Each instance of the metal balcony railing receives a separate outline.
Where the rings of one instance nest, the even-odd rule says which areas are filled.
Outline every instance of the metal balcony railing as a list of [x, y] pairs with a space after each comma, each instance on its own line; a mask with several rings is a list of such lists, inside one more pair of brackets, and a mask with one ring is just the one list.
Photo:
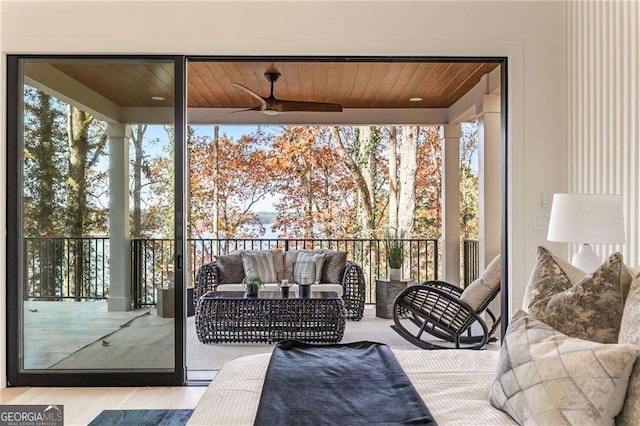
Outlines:
[[[43, 237], [25, 238], [23, 271], [25, 287], [24, 292], [25, 298], [33, 300], [99, 300], [109, 298], [109, 270], [110, 254], [109, 237], [105, 237], [60, 238]], [[383, 239], [188, 239], [188, 264], [190, 282], [186, 283], [191, 287], [199, 267], [205, 263], [213, 261], [216, 256], [229, 253], [235, 250], [247, 250], [279, 248], [285, 250], [312, 249], [329, 249], [347, 251], [347, 259], [357, 263], [363, 268], [366, 284], [366, 303], [375, 303], [375, 278], [388, 276]], [[156, 304], [158, 290], [169, 283], [172, 276], [173, 265], [174, 241], [170, 239], [140, 238], [132, 240], [131, 260], [132, 292], [135, 308]], [[441, 277], [441, 258], [439, 241], [435, 239], [404, 239], [406, 254], [404, 276], [418, 282]], [[463, 280], [465, 286], [478, 277], [478, 241], [467, 240], [463, 244]]]

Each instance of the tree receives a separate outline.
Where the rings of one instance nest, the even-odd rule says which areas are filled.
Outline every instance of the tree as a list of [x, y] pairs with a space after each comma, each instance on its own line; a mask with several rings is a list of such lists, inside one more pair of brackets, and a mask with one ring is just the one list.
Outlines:
[[[61, 224], [63, 216], [60, 207], [63, 202], [62, 194], [64, 146], [64, 113], [55, 98], [26, 85], [25, 90], [24, 174], [24, 217], [26, 237], [54, 237], [59, 235], [63, 228]], [[56, 282], [61, 279], [62, 271], [63, 247], [54, 240], [39, 240], [32, 240], [33, 252], [41, 266], [39, 272], [40, 285], [39, 292], [40, 296], [49, 296], [56, 293]]]
[[[78, 238], [85, 235], [85, 226], [89, 221], [91, 209], [87, 202], [88, 184], [88, 171], [93, 168], [105, 149], [107, 138], [103, 128], [98, 125], [90, 114], [73, 106], [69, 105], [67, 118], [68, 138], [68, 167], [66, 197], [66, 236]], [[74, 294], [78, 301], [83, 294], [85, 251], [85, 246], [82, 239], [74, 239], [71, 249], [73, 256], [73, 269], [70, 275], [74, 288]], [[91, 130], [97, 130], [98, 134], [92, 133]]]
[[133, 169], [133, 186], [132, 191], [133, 205], [133, 209], [131, 229], [131, 237], [138, 238], [142, 236], [142, 220], [141, 201], [143, 166], [144, 151], [143, 146], [144, 136], [147, 129], [147, 125], [138, 124], [132, 127], [132, 136], [131, 140], [134, 150], [134, 158], [132, 163]]
[[460, 172], [461, 212], [460, 217], [461, 239], [478, 239], [479, 201], [479, 183], [477, 171], [478, 131], [477, 122], [472, 123], [466, 123], [462, 125], [462, 137], [460, 143]]
[[[336, 150], [339, 157], [349, 172], [353, 186], [355, 187], [361, 209], [362, 225], [361, 232], [362, 236], [368, 236], [375, 227], [374, 205], [371, 201], [375, 200], [375, 195], [371, 194], [370, 189], [373, 185], [365, 176], [358, 163], [348, 152], [343, 140], [343, 136], [347, 137], [353, 134], [346, 129], [341, 133], [339, 126], [333, 126], [331, 129]], [[359, 148], [363, 146], [363, 137], [357, 137], [360, 142]], [[369, 151], [367, 149], [359, 149], [360, 153]]]
[[397, 128], [394, 126], [387, 127], [389, 134], [388, 174], [389, 178], [388, 209], [388, 224], [389, 228], [398, 229], [398, 181], [397, 138]]
[[403, 128], [400, 159], [399, 178], [400, 182], [399, 187], [398, 220], [398, 230], [403, 233], [408, 238], [413, 235], [414, 225], [414, 219], [416, 204], [416, 191], [417, 151], [418, 136], [419, 128], [416, 126], [407, 126]]

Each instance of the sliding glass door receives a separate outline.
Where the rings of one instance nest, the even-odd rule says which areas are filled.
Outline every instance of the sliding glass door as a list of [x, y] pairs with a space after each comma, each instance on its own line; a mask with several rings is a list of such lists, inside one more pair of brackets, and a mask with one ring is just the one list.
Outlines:
[[184, 207], [184, 63], [182, 58], [80, 57], [10, 57], [9, 110], [14, 116], [9, 121], [9, 263], [9, 385], [130, 384], [182, 384], [184, 379], [183, 341], [184, 331], [184, 227], [181, 213]]

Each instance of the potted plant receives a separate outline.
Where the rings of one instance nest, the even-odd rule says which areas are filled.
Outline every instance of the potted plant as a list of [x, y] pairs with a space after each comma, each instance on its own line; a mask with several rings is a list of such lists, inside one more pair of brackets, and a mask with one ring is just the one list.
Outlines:
[[259, 288], [265, 284], [265, 283], [261, 276], [257, 274], [253, 273], [245, 277], [242, 281], [242, 283], [245, 287], [245, 297], [257, 297]]
[[389, 280], [400, 280], [402, 276], [402, 268], [404, 260], [404, 245], [403, 240], [404, 236], [404, 232], [398, 233], [397, 229], [391, 228], [385, 231], [384, 237], [386, 258], [389, 268]]

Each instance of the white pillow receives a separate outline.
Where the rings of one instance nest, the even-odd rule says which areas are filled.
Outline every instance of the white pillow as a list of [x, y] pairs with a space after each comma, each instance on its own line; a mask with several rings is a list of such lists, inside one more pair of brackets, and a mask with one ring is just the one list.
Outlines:
[[476, 311], [495, 289], [495, 288], [499, 286], [501, 281], [501, 256], [499, 255], [492, 260], [483, 273], [482, 276], [469, 285], [462, 293], [460, 299], [469, 305]]

